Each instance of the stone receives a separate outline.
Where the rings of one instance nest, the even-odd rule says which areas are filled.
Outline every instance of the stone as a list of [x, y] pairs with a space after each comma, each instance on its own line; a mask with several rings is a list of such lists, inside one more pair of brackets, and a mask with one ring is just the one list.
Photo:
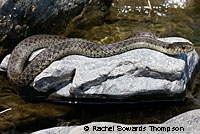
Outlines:
[[2, 61], [0, 65], [0, 71], [6, 71], [7, 69], [8, 63], [10, 56], [10, 54], [6, 56]]
[[118, 134], [132, 134], [130, 133], [139, 134], [165, 134], [169, 133], [170, 134], [176, 133], [187, 134], [185, 133], [199, 134], [200, 128], [200, 109], [196, 109], [198, 110], [193, 110], [179, 115], [172, 118], [161, 124], [151, 124], [129, 125], [111, 122], [94, 122], [82, 125], [76, 126], [55, 127], [34, 132], [31, 134], [55, 134], [53, 133], [60, 134], [66, 133], [73, 134], [73, 133], [80, 134], [87, 134], [100, 133], [111, 134], [109, 133]]
[[[8, 54], [2, 61], [0, 65], [0, 71], [6, 71], [7, 69], [9, 59], [11, 55], [12, 54]], [[37, 50], [37, 51], [32, 53], [28, 60], [29, 61], [34, 60], [32, 59], [38, 55], [38, 54], [44, 50], [45, 49], [39, 49], [41, 50]]]
[[[164, 99], [168, 98], [183, 99], [182, 93], [183, 95], [187, 83], [191, 77], [191, 76], [196, 64], [198, 63], [199, 57], [195, 50], [186, 54], [182, 54], [173, 56], [167, 55], [157, 51], [148, 49], [134, 49], [136, 50], [129, 51], [122, 54], [110, 57], [104, 58], [89, 58], [84, 56], [76, 55], [72, 55], [64, 58], [58, 61], [53, 62], [49, 67], [42, 71], [34, 80], [33, 87], [37, 90], [41, 92], [46, 92], [50, 89], [54, 88], [57, 90], [56, 94], [66, 97], [86, 98], [111, 99], [120, 99], [133, 98], [133, 96], [148, 96], [152, 99], [159, 98], [160, 97]], [[168, 42], [182, 41], [183, 42], [188, 40], [182, 38], [174, 37], [168, 38], [161, 38], [160, 40]]]
[[3, 4], [4, 5], [7, 0], [0, 0], [0, 6], [1, 8]]
[[196, 109], [196, 110], [189, 111], [174, 117], [170, 119], [163, 123], [163, 124], [171, 126], [176, 126], [174, 125], [182, 126], [186, 127], [186, 125], [188, 130], [192, 132], [193, 130], [197, 130], [200, 131], [200, 109]]
[[[14, 48], [14, 46], [18, 44], [21, 39], [31, 35], [38, 34], [61, 34], [65, 33], [65, 31], [70, 21], [81, 13], [84, 7], [89, 1], [90, 0], [0, 0], [0, 47], [10, 48]], [[0, 53], [1, 57], [2, 56], [4, 54]], [[3, 50], [7, 51], [5, 53], [9, 51], [5, 49]]]
[[[60, 13], [69, 13], [65, 16], [69, 17], [71, 14], [71, 17], [73, 17], [79, 14], [83, 8], [86, 3], [87, 5], [88, 1], [88, 0], [42, 0], [25, 0], [27, 1], [20, 0], [16, 1], [10, 0], [1, 0], [0, 3], [0, 20], [7, 22], [8, 19], [10, 18], [11, 23], [6, 24], [8, 25], [7, 27], [14, 27], [17, 25], [16, 24], [20, 23], [19, 20], [20, 17], [30, 17], [28, 16], [35, 18], [31, 21], [34, 21], [35, 26], [36, 25], [39, 23], [43, 25], [42, 23], [43, 23], [50, 19], [48, 18], [54, 17], [58, 17], [56, 16]], [[10, 29], [6, 28], [6, 29], [7, 30], [2, 32], [10, 31], [8, 30]], [[74, 13], [71, 13], [71, 11], [74, 11]], [[12, 26], [10, 25], [7, 24], [12, 24]], [[65, 18], [68, 19], [70, 18]]]
[[[71, 89], [73, 95], [78, 98], [103, 98], [105, 95], [109, 98], [114, 98], [121, 99], [136, 95], [154, 95], [159, 94], [171, 97], [172, 96], [183, 93], [185, 90], [186, 85], [191, 76], [193, 70], [198, 61], [199, 57], [197, 53], [193, 51], [187, 54], [183, 54], [173, 57], [153, 50], [147, 49], [137, 49], [122, 54], [110, 57], [104, 58], [90, 58], [82, 56], [75, 55], [69, 56], [53, 63], [42, 73], [35, 78], [34, 83], [34, 88], [40, 91], [44, 92], [54, 85], [53, 87], [55, 87], [53, 80], [47, 83], [48, 79], [52, 79], [55, 74], [59, 74], [59, 69], [61, 73], [62, 72], [67, 72], [63, 77], [62, 75], [63, 80], [58, 79], [58, 76], [55, 76], [57, 80], [63, 82], [68, 79], [66, 86], [61, 86], [58, 88], [56, 93], [62, 96], [70, 97], [70, 94], [66, 92]], [[160, 40], [171, 42], [176, 41], [188, 41], [182, 38], [165, 38]]]

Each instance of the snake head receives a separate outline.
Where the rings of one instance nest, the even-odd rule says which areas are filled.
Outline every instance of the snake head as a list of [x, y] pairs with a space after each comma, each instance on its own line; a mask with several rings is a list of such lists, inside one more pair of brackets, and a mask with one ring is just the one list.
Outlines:
[[168, 45], [170, 46], [167, 46], [171, 49], [173, 49], [171, 50], [175, 53], [187, 53], [193, 50], [194, 48], [193, 44], [192, 44], [188, 42], [174, 42]]

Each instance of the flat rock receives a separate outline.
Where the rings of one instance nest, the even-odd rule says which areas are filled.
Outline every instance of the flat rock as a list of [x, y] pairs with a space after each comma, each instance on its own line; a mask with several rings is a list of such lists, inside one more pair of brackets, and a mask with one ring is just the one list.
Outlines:
[[[110, 57], [104, 58], [90, 58], [82, 56], [76, 55], [72, 55], [64, 58], [58, 61], [54, 62], [34, 79], [33, 87], [37, 90], [41, 92], [45, 92], [53, 88], [57, 89], [56, 94], [66, 97], [87, 98], [96, 98], [103, 99], [107, 98], [114, 99], [121, 99], [144, 95], [153, 98], [157, 96], [162, 98], [168, 97], [179, 96], [184, 93], [187, 83], [191, 76], [196, 64], [198, 63], [199, 57], [195, 50], [189, 53], [172, 56], [167, 55], [160, 52], [148, 49], [134, 49], [136, 50], [129, 51], [122, 54]], [[159, 39], [168, 42], [172, 42], [181, 41], [183, 42], [188, 40], [181, 38], [173, 37], [165, 38]]]
[[56, 127], [48, 129], [41, 130], [36, 132], [31, 133], [34, 134], [52, 134], [56, 133], [57, 134], [61, 134], [65, 133], [70, 134], [76, 133], [77, 134], [86, 134], [101, 133], [108, 134], [112, 133], [117, 134], [132, 134], [130, 133], [139, 134], [164, 134], [168, 134], [179, 133], [184, 134], [188, 133], [195, 134], [199, 134], [200, 128], [200, 111], [198, 108], [197, 110], [193, 110], [182, 114], [172, 118], [165, 122], [161, 124], [146, 124], [132, 125], [128, 125], [110, 122], [94, 122], [83, 125], [77, 126]]

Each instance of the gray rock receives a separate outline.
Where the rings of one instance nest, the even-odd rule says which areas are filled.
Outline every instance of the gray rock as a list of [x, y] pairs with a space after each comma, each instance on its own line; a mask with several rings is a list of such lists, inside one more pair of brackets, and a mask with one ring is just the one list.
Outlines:
[[8, 0], [0, 0], [0, 7], [5, 4], [5, 2]]
[[[7, 69], [9, 59], [11, 54], [10, 54], [6, 56], [2, 61], [0, 65], [0, 71], [6, 71]], [[34, 60], [32, 59], [38, 55], [38, 54], [44, 50], [45, 49], [39, 49], [41, 50], [37, 50], [37, 51], [32, 53], [31, 56], [30, 56], [28, 61]]]
[[[182, 114], [172, 118], [165, 122], [161, 124], [148, 124], [132, 125], [128, 125], [110, 122], [93, 122], [88, 124], [77, 126], [56, 127], [48, 129], [41, 130], [36, 132], [31, 133], [34, 134], [55, 134], [53, 133], [60, 134], [66, 133], [69, 134], [75, 134], [73, 133], [80, 134], [86, 134], [101, 133], [108, 134], [112, 133], [117, 134], [133, 134], [131, 133], [138, 134], [165, 134], [172, 134], [176, 133], [187, 134], [191, 133], [192, 134], [199, 134], [200, 130], [200, 111], [199, 109], [197, 110], [193, 110]], [[99, 131], [96, 130], [98, 129]]]
[[[130, 96], [138, 95], [142, 95], [163, 94], [170, 97], [184, 92], [186, 85], [191, 76], [193, 70], [198, 61], [199, 57], [197, 53], [193, 51], [187, 54], [183, 54], [173, 57], [164, 54], [153, 50], [147, 49], [137, 49], [122, 54], [106, 58], [90, 58], [82, 56], [75, 55], [69, 56], [53, 63], [39, 75], [35, 78], [34, 83], [34, 88], [38, 90], [43, 92], [47, 91], [51, 87], [55, 87], [57, 83], [53, 82], [53, 80], [47, 81], [55, 76], [58, 81], [63, 82], [67, 79], [70, 84], [66, 86], [59, 86], [62, 88], [58, 88], [57, 94], [67, 97], [69, 97], [67, 92], [72, 88], [71, 92], [75, 97], [82, 98], [101, 98], [102, 94], [112, 98], [126, 98]], [[176, 41], [188, 41], [181, 38], [165, 38], [160, 40], [171, 42]], [[64, 75], [60, 77], [55, 74], [59, 74], [61, 71]], [[62, 80], [57, 78], [63, 78]]]
[[[120, 99], [135, 96], [135, 95], [162, 96], [169, 97], [178, 96], [185, 91], [186, 85], [198, 61], [199, 57], [195, 50], [189, 53], [185, 54], [181, 54], [173, 57], [154, 50], [146, 49], [137, 49], [118, 55], [105, 58], [90, 58], [82, 56], [74, 55], [66, 57], [61, 60], [54, 62], [34, 79], [34, 88], [39, 91], [44, 92], [48, 91], [49, 89], [56, 88], [57, 90], [56, 94], [67, 97], [71, 97], [70, 96], [69, 90], [72, 95], [78, 98], [103, 98], [103, 96], [110, 98], [115, 98]], [[189, 41], [182, 38], [169, 38], [164, 38], [159, 40], [171, 42], [180, 41]]]
[[187, 112], [184, 113], [174, 117], [168, 120], [164, 123], [163, 124], [171, 126], [176, 126], [174, 125], [182, 126], [186, 127], [187, 125], [187, 129], [190, 131], [197, 130], [200, 132], [200, 109], [196, 109], [198, 110], [194, 110]]
[[10, 54], [6, 56], [2, 61], [0, 65], [0, 71], [6, 71], [7, 69], [8, 63], [10, 56]]

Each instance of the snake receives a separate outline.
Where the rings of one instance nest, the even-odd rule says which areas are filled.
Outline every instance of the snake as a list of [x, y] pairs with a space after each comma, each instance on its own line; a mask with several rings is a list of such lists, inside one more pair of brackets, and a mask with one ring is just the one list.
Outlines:
[[[150, 49], [161, 52], [168, 55], [177, 55], [183, 53], [188, 53], [194, 49], [193, 44], [188, 42], [176, 42], [170, 43], [159, 40], [155, 34], [151, 33], [145, 33], [139, 33], [135, 35], [132, 35], [126, 39], [122, 41], [117, 42], [103, 45], [98, 43], [92, 42], [85, 39], [77, 38], [68, 38], [57, 35], [48, 35], [44, 34], [36, 35], [31, 36], [21, 41], [14, 49], [11, 54], [9, 62], [8, 61], [7, 75], [10, 81], [11, 81], [15, 84], [23, 86], [24, 85], [32, 86], [31, 85], [35, 77], [46, 68], [54, 61], [58, 60], [70, 55], [82, 55], [87, 57], [96, 58], [104, 58], [120, 54], [132, 50], [142, 48]], [[27, 64], [27, 61], [33, 51], [37, 50], [42, 48], [46, 48], [34, 58], [31, 62]]]

